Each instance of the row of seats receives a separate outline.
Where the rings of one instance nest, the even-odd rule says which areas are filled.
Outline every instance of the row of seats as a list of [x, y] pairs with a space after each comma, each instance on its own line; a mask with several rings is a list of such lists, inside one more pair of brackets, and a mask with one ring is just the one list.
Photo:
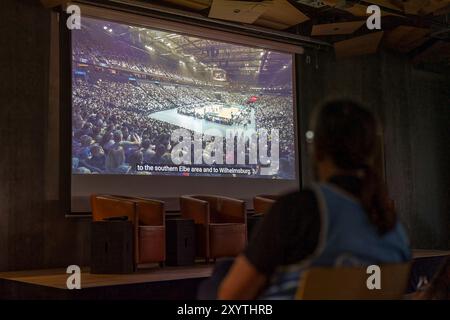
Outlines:
[[[195, 222], [196, 256], [204, 258], [207, 263], [212, 259], [235, 256], [243, 250], [247, 241], [247, 215], [245, 202], [241, 200], [227, 197], [210, 195], [191, 195], [180, 197], [180, 212], [182, 218], [191, 219]], [[163, 263], [166, 257], [165, 240], [165, 215], [164, 202], [151, 199], [113, 195], [91, 195], [91, 201], [92, 217], [94, 221], [101, 221], [107, 218], [119, 216], [127, 216], [134, 226], [134, 262], [136, 266], [151, 263]], [[272, 195], [263, 195], [253, 198], [254, 215], [262, 215], [268, 211], [277, 198]]]

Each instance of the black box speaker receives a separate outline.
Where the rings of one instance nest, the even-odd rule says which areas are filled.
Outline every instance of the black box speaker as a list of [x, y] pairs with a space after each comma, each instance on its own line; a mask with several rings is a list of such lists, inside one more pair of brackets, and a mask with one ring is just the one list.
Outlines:
[[133, 258], [134, 243], [133, 242], [133, 224], [129, 221], [101, 221], [92, 223], [91, 234], [91, 273], [100, 274], [120, 274], [133, 273], [135, 268]]
[[195, 260], [195, 227], [194, 220], [190, 219], [168, 219], [166, 222], [166, 248], [167, 252], [166, 259], [166, 265], [171, 266], [181, 266], [194, 264]]

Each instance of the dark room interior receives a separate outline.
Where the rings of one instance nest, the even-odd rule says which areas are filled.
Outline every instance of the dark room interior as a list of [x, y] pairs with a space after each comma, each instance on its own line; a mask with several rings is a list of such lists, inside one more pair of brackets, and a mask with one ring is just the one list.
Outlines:
[[[310, 214], [311, 206], [323, 206], [321, 201], [302, 203], [309, 193], [305, 191], [284, 195], [295, 190], [306, 190], [321, 177], [317, 162], [328, 160], [318, 147], [329, 146], [332, 155], [341, 154], [338, 134], [320, 145], [326, 112], [314, 113], [320, 105], [362, 104], [377, 124], [374, 140], [376, 155], [373, 167], [386, 191], [390, 206], [382, 207], [395, 213], [407, 236], [409, 258], [391, 262], [409, 262], [401, 297], [386, 295], [380, 299], [409, 299], [417, 293], [423, 279], [437, 281], [439, 268], [447, 268], [441, 280], [449, 296], [450, 216], [450, 0], [359, 1], [346, 0], [275, 0], [253, 1], [201, 0], [119, 1], [3, 0], [0, 12], [1, 142], [3, 149], [0, 168], [0, 299], [126, 299], [187, 300], [202, 299], [199, 293], [207, 285], [220, 286], [209, 299], [255, 300], [263, 287], [252, 296], [250, 289], [241, 295], [235, 282], [267, 283], [270, 278], [264, 269], [277, 243], [289, 238], [287, 227], [278, 234], [269, 233], [284, 219], [275, 216], [291, 210]], [[264, 165], [245, 165], [255, 177], [186, 173], [176, 175], [138, 172], [147, 163], [146, 152], [156, 158], [162, 139], [155, 143], [150, 134], [164, 121], [166, 129], [178, 127], [196, 132], [197, 125], [220, 130], [233, 126], [258, 130], [268, 123], [281, 130], [279, 172], [263, 177]], [[115, 243], [129, 237], [132, 258], [120, 257], [121, 270], [113, 271], [113, 262], [100, 262], [95, 252], [104, 250], [102, 236]], [[191, 261], [184, 265], [173, 257], [171, 235], [180, 237], [190, 226], [195, 234]], [[100, 135], [110, 130], [113, 147], [102, 146], [94, 135], [75, 131], [78, 116], [83, 125], [95, 118], [101, 124]], [[111, 174], [108, 169], [110, 154], [122, 151], [135, 174]], [[91, 159], [94, 145], [106, 154], [106, 170], [102, 171], [80, 165]], [[67, 269], [71, 264], [81, 268], [81, 290], [66, 289]], [[70, 4], [81, 7], [81, 30], [68, 30]], [[381, 11], [381, 29], [369, 30], [367, 7], [373, 5]], [[348, 299], [346, 295], [334, 295], [329, 292], [312, 294], [313, 299]], [[84, 147], [86, 135], [89, 156], [75, 156], [75, 142]], [[270, 208], [258, 210], [255, 197], [266, 194]], [[354, 168], [350, 166], [338, 172], [358, 178], [362, 167]], [[219, 269], [229, 256], [237, 257], [229, 272]], [[310, 218], [298, 224], [310, 234], [315, 227]], [[221, 159], [197, 167], [226, 168]], [[115, 222], [105, 222], [110, 217], [129, 221], [129, 230]], [[151, 218], [146, 214], [159, 206], [163, 218]], [[256, 241], [263, 245], [266, 238], [267, 257], [258, 253]], [[329, 216], [341, 206], [331, 206], [324, 191]], [[136, 154], [143, 157], [135, 167], [130, 159]], [[137, 115], [127, 124], [120, 122], [133, 112]], [[378, 298], [372, 293], [349, 299]], [[130, 136], [117, 143], [116, 133]], [[270, 144], [274, 151], [275, 137], [272, 130]], [[96, 115], [87, 113], [102, 104]], [[314, 153], [309, 151], [314, 131]], [[287, 252], [282, 261], [294, 261]], [[271, 112], [285, 105], [276, 117]], [[343, 114], [348, 115], [353, 109], [347, 105]], [[147, 132], [151, 146], [144, 147]], [[329, 220], [329, 237], [335, 222]], [[364, 244], [368, 253], [375, 244]], [[221, 273], [222, 284], [213, 283]], [[298, 246], [288, 239], [287, 248]], [[253, 280], [239, 279], [249, 273]], [[74, 210], [80, 202], [86, 209]], [[383, 197], [375, 191], [371, 199]], [[313, 129], [312, 119], [321, 122]], [[166, 151], [175, 145], [173, 137]], [[74, 168], [74, 158], [81, 162]], [[219, 148], [209, 157], [217, 156]], [[303, 294], [308, 297], [306, 284]], [[397, 280], [404, 274], [399, 270]]]

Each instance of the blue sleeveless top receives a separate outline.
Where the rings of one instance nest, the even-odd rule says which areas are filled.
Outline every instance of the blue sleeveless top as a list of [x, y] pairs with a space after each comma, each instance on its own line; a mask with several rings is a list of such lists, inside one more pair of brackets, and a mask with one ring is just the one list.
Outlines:
[[344, 265], [361, 266], [375, 264], [406, 262], [411, 259], [411, 255], [408, 238], [402, 225], [398, 222], [394, 228], [385, 234], [380, 235], [375, 227], [370, 221], [359, 201], [350, 194], [330, 184], [321, 184], [313, 187], [319, 204], [319, 209], [321, 216], [321, 228], [318, 245], [314, 253], [306, 260], [294, 265], [278, 267], [271, 279], [269, 286], [260, 298], [265, 299], [293, 299], [302, 273], [307, 268], [317, 266], [331, 266]]

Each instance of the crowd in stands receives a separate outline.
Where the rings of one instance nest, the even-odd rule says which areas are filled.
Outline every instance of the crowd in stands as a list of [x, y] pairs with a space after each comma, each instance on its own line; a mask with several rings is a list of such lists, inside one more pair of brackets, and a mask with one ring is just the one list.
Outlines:
[[[136, 165], [145, 163], [158, 164], [171, 164], [171, 150], [170, 135], [178, 127], [169, 123], [157, 120], [151, 117], [151, 113], [176, 108], [186, 108], [217, 99], [217, 92], [208, 92], [204, 89], [185, 87], [166, 86], [148, 82], [136, 84], [106, 80], [99, 80], [94, 83], [78, 79], [73, 83], [73, 151], [73, 171], [79, 173], [133, 173], [136, 169]], [[282, 157], [293, 156], [293, 148], [286, 147], [294, 144], [290, 136], [294, 130], [284, 133], [286, 126], [293, 124], [283, 119], [283, 115], [289, 115], [290, 106], [288, 97], [268, 97], [262, 96], [258, 101], [245, 109], [244, 113], [254, 111], [257, 128], [264, 128], [269, 130], [273, 128], [280, 129], [280, 149]], [[226, 103], [237, 102], [244, 103], [248, 97], [239, 93], [224, 93], [220, 93], [220, 99]], [[283, 111], [276, 111], [283, 106]]]
[[277, 96], [261, 95], [256, 104], [257, 105], [255, 114], [256, 126], [258, 130], [262, 128], [270, 131], [272, 129], [278, 129], [280, 137], [280, 154], [288, 156], [293, 156], [293, 150], [295, 150], [295, 138], [294, 117], [292, 105], [292, 101], [290, 98]]
[[152, 58], [146, 50], [137, 46], [132, 46], [128, 43], [123, 41], [106, 41], [102, 42], [94, 40], [88, 31], [83, 29], [74, 34], [75, 45], [72, 50], [72, 58], [75, 63], [90, 64], [96, 66], [122, 69], [132, 72], [137, 72], [146, 74], [157, 80], [196, 85], [208, 85], [207, 81], [200, 79], [198, 75], [194, 77], [190, 74], [188, 69], [186, 69], [184, 75], [177, 70], [179, 66], [175, 64], [166, 63], [162, 65], [160, 56]]

